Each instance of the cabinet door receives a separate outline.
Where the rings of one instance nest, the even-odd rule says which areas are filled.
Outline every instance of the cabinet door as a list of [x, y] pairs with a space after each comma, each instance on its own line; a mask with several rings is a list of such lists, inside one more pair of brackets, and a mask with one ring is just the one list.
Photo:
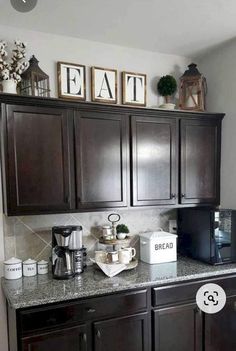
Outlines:
[[5, 168], [7, 183], [7, 202], [8, 214], [24, 214], [63, 211], [71, 209], [75, 207], [74, 200], [73, 158], [71, 144], [71, 139], [73, 123], [69, 119], [69, 111], [61, 109], [46, 107], [7, 105], [5, 112], [4, 125], [7, 137], [5, 141]]
[[80, 325], [82, 326], [78, 326], [70, 328], [47, 332], [30, 337], [26, 337], [21, 340], [21, 350], [24, 351], [88, 351], [87, 342], [87, 334], [85, 325]]
[[219, 203], [220, 165], [220, 122], [215, 120], [206, 120], [202, 119], [196, 120], [181, 120], [181, 204], [190, 203]]
[[76, 161], [77, 199], [77, 204], [78, 208], [101, 208], [120, 207], [127, 206], [127, 172], [128, 150], [128, 120], [127, 116], [118, 114], [94, 112], [79, 112], [75, 117], [75, 139]]
[[94, 339], [95, 351], [148, 351], [149, 349], [148, 317], [148, 313], [143, 313], [132, 316], [112, 319], [100, 322], [94, 323]]
[[176, 204], [176, 123], [175, 119], [132, 116], [132, 206], [138, 206], [168, 204]]
[[168, 351], [172, 350], [179, 351], [202, 351], [202, 320], [201, 313], [197, 309], [195, 304], [188, 304], [186, 305], [182, 305], [177, 307], [173, 307], [160, 309], [154, 311], [154, 351]]
[[236, 351], [236, 298], [235, 296], [231, 298], [227, 298], [227, 302], [224, 308], [219, 312], [215, 314], [205, 314], [205, 351]]

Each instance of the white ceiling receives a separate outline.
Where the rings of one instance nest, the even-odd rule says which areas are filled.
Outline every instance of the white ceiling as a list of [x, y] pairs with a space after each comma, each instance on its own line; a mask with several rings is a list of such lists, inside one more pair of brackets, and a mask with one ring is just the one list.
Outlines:
[[0, 25], [7, 25], [45, 32], [67, 35], [95, 41], [160, 52], [188, 56], [195, 56], [201, 54], [210, 48], [236, 36], [236, 0], [230, 0], [115, 0], [39, 0], [36, 9], [26, 14], [16, 12], [10, 5], [10, 0], [0, 0], [1, 9], [0, 14]]

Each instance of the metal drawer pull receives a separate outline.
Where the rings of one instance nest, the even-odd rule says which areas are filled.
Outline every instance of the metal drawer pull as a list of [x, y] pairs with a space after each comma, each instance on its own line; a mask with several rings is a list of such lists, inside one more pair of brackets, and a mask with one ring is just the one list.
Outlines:
[[88, 313], [95, 313], [97, 311], [95, 309], [89, 308], [87, 310]]
[[67, 196], [65, 198], [65, 203], [69, 204], [70, 200], [70, 198], [71, 197]]
[[84, 343], [87, 343], [87, 334], [85, 333], [83, 333], [83, 339]]

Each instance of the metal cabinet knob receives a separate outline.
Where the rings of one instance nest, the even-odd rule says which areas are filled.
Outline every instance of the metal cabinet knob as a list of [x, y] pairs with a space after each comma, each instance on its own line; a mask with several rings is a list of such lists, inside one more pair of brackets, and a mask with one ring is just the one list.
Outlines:
[[183, 198], [187, 197], [186, 196], [186, 194], [182, 193], [181, 196]]
[[101, 339], [99, 338], [101, 338], [101, 334], [100, 330], [97, 330], [96, 334], [97, 338]]
[[171, 194], [171, 199], [176, 199], [176, 194], [174, 193]]

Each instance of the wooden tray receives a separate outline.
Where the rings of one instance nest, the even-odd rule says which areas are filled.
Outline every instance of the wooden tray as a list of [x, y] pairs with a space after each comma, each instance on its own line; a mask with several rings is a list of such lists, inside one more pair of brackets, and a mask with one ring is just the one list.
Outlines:
[[123, 239], [119, 239], [107, 240], [102, 237], [99, 238], [99, 243], [107, 245], [127, 245], [131, 242], [132, 238], [133, 237], [128, 236], [127, 238], [122, 240]]
[[130, 263], [126, 265], [126, 269], [124, 270], [131, 270], [137, 267], [138, 265], [138, 260], [137, 259], [133, 259]]

